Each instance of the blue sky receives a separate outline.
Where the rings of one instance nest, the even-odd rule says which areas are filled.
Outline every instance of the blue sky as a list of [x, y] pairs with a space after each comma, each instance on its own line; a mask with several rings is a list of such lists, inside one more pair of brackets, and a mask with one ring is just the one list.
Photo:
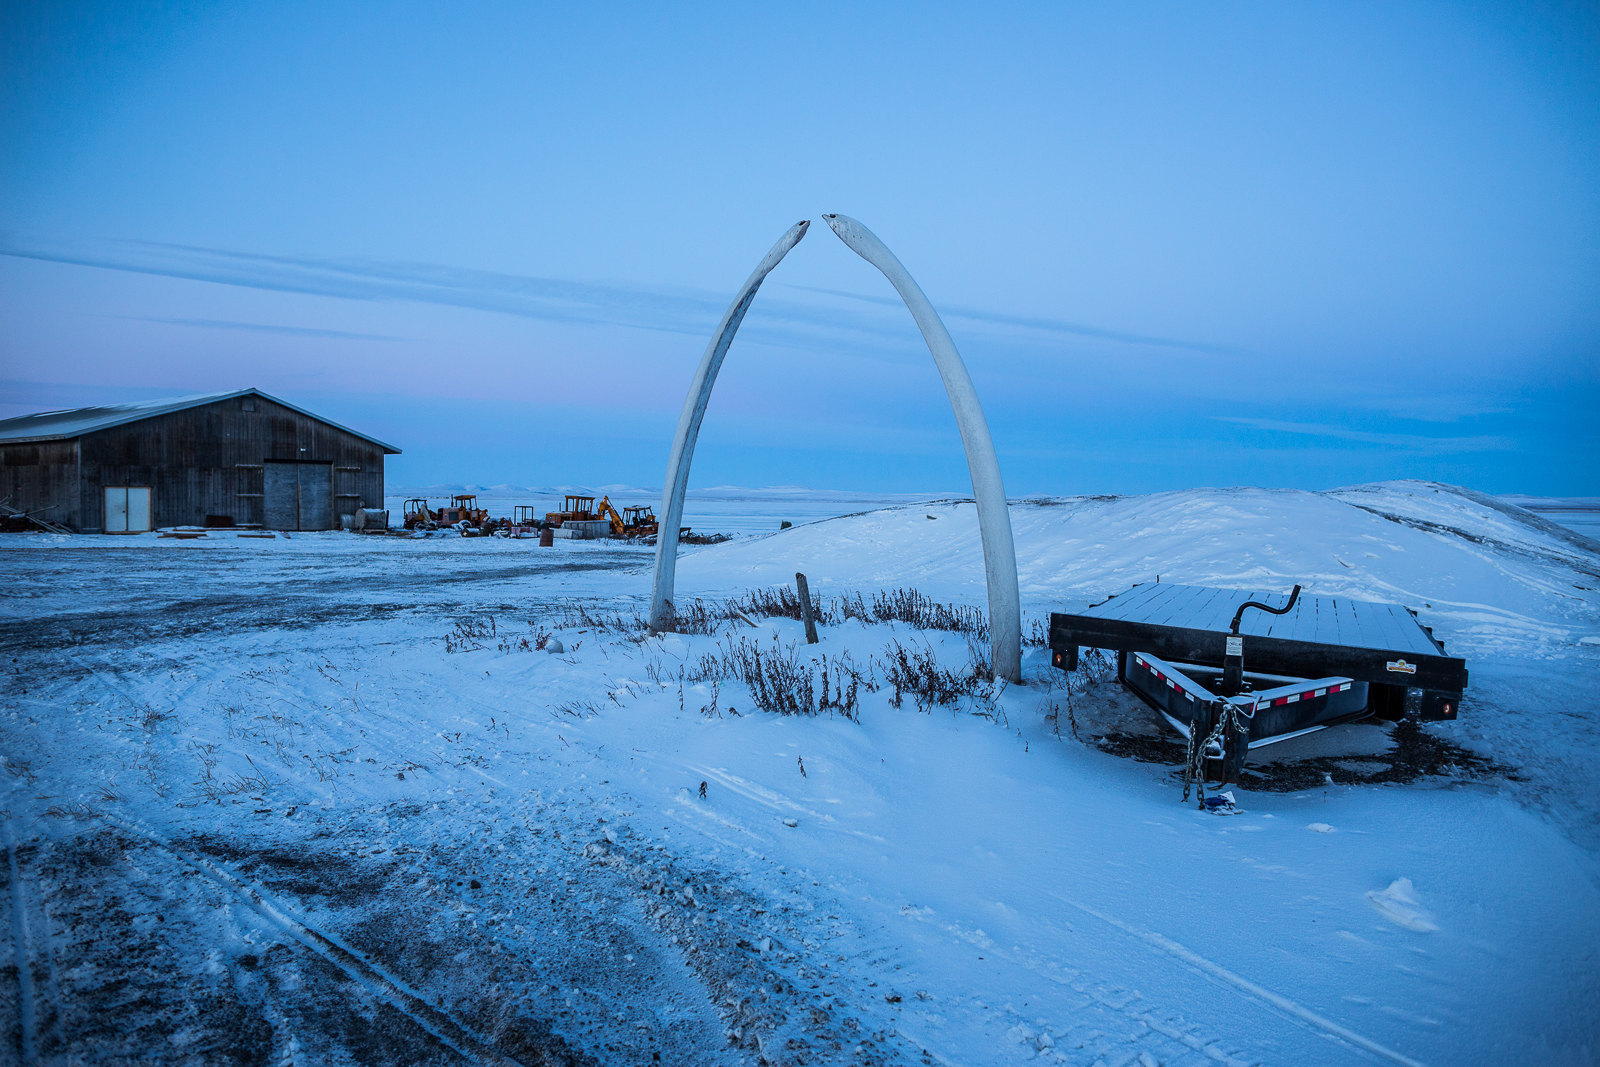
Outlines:
[[[1251, 484], [1319, 488], [1391, 477], [1437, 478], [1493, 492], [1600, 493], [1600, 18], [1593, 5], [1477, 4], [756, 5], [308, 4], [4, 4], [0, 37], [0, 413], [256, 385], [402, 446], [389, 474], [394, 483], [659, 484], [684, 388], [726, 300], [792, 222], [835, 210], [861, 219], [894, 248], [943, 314], [978, 384], [1012, 495]], [[968, 483], [955, 427], [930, 359], [888, 283], [817, 225], [759, 294], [714, 396], [691, 484], [788, 484], [901, 491], [962, 489]]]

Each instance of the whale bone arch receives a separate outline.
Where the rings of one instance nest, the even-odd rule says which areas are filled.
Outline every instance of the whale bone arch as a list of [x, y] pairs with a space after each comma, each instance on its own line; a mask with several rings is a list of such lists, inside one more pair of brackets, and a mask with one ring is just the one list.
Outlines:
[[[1021, 630], [1020, 599], [1013, 537], [997, 455], [974, 386], [954, 343], [928, 299], [897, 258], [866, 226], [846, 216], [831, 213], [823, 218], [846, 245], [882, 272], [901, 296], [924, 338], [949, 396], [967, 458], [978, 513], [987, 584], [991, 637], [991, 661], [995, 676], [1020, 684]], [[740, 324], [766, 276], [805, 235], [809, 220], [793, 225], [767, 254], [735, 297], [706, 350], [690, 386], [672, 448], [665, 481], [649, 622], [654, 631], [674, 629], [673, 596], [679, 531], [693, 451], [715, 379]]]

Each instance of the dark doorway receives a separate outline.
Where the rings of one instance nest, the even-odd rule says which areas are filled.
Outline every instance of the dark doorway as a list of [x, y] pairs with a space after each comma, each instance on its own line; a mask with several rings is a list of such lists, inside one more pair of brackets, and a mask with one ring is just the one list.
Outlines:
[[270, 529], [293, 531], [319, 531], [333, 528], [332, 464], [327, 462], [268, 461], [264, 463], [263, 491], [264, 495], [265, 526]]

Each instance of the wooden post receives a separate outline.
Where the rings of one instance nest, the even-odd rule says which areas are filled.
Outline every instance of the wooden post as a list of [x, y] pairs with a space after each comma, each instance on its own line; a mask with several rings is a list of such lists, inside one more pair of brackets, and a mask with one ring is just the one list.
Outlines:
[[812, 602], [809, 595], [807, 580], [804, 574], [797, 572], [795, 576], [806, 636], [808, 644], [817, 644], [819, 640], [816, 628]]

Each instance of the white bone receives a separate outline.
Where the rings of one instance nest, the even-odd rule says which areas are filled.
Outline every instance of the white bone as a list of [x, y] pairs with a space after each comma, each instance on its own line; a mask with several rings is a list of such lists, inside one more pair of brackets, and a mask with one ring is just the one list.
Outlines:
[[1014, 683], [1021, 683], [1021, 636], [1020, 597], [1013, 536], [998, 459], [975, 388], [951, 337], [926, 296], [892, 252], [870, 230], [854, 219], [836, 214], [823, 217], [844, 243], [881, 271], [900, 294], [922, 334], [942, 378], [953, 409], [966, 454], [976, 502], [985, 562], [990, 617], [992, 666], [996, 676]]
[[666, 474], [661, 517], [657, 532], [656, 561], [649, 620], [651, 628], [658, 632], [673, 629], [672, 599], [674, 595], [676, 559], [684, 501], [695, 444], [717, 374], [736, 333], [763, 279], [806, 234], [810, 220], [803, 220], [787, 230], [752, 273], [728, 309], [703, 356], [689, 389], [675, 437]]
[[[924, 337], [949, 396], [966, 453], [977, 506], [985, 563], [990, 614], [992, 667], [997, 677], [1020, 684], [1021, 623], [1020, 602], [1013, 538], [997, 454], [972, 381], [953, 342], [930, 302], [896, 257], [863, 224], [842, 215], [826, 215], [830, 227], [852, 249], [883, 272], [902, 297]], [[726, 312], [692, 380], [674, 440], [665, 481], [649, 625], [658, 632], [672, 629], [678, 535], [693, 452], [716, 376], [748, 308], [766, 276], [804, 236], [810, 223], [802, 220], [784, 234], [750, 276]]]

